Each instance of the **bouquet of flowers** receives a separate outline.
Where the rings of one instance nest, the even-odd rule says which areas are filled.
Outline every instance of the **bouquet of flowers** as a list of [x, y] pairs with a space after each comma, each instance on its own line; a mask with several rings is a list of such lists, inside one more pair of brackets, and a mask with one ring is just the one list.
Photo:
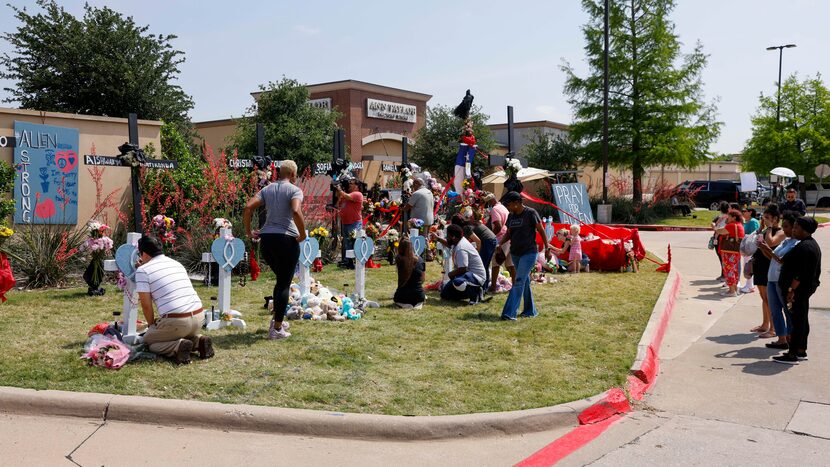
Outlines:
[[386, 237], [387, 243], [385, 252], [388, 261], [390, 265], [395, 264], [395, 257], [397, 253], [397, 248], [399, 244], [399, 239], [400, 237], [398, 231], [395, 229], [390, 229], [387, 233]]
[[514, 158], [510, 158], [504, 167], [504, 171], [508, 178], [516, 177], [521, 168], [521, 164], [519, 160]]
[[370, 222], [365, 226], [365, 230], [366, 236], [373, 240], [377, 239], [380, 233], [380, 226], [378, 223], [374, 223]]
[[152, 224], [151, 224], [153, 232], [162, 243], [165, 248], [165, 252], [166, 254], [168, 245], [172, 246], [176, 242], [176, 237], [174, 234], [176, 223], [175, 219], [159, 214], [152, 218]]
[[10, 238], [14, 233], [14, 231], [10, 228], [6, 226], [1, 226], [0, 229], [0, 246], [2, 246], [8, 238]]
[[320, 226], [316, 228], [309, 232], [309, 236], [313, 237], [318, 239], [327, 238], [330, 236], [330, 232], [324, 227]]
[[84, 280], [88, 285], [88, 295], [104, 295], [105, 291], [100, 285], [104, 278], [103, 260], [113, 250], [113, 241], [106, 234], [110, 228], [105, 224], [95, 221], [89, 221], [87, 227], [89, 238], [81, 245], [80, 250], [85, 253], [90, 255], [90, 262], [83, 275]]

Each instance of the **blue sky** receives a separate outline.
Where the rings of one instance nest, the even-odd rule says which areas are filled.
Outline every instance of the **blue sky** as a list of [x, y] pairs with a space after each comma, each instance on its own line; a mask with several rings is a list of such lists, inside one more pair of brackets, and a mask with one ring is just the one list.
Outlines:
[[[355, 1], [351, 2], [309, 1], [117, 0], [108, 2], [88, 0], [90, 4], [107, 6], [134, 17], [138, 24], [149, 24], [153, 33], [176, 34], [175, 47], [185, 52], [187, 60], [181, 67], [180, 85], [196, 100], [192, 116], [196, 122], [238, 116], [253, 102], [249, 94], [264, 82], [278, 80], [284, 75], [308, 83], [355, 79], [432, 94], [431, 104], [456, 104], [469, 87], [493, 123], [506, 121], [506, 105], [513, 105], [516, 121], [545, 119], [569, 123], [570, 109], [562, 93], [564, 76], [559, 67], [565, 59], [584, 74], [583, 38], [580, 29], [587, 19], [578, 0], [536, 1]], [[711, 60], [703, 75], [707, 99], [719, 98], [719, 119], [724, 122], [723, 133], [711, 150], [728, 153], [739, 152], [751, 134], [750, 118], [757, 105], [759, 92], [774, 93], [779, 54], [765, 50], [766, 46], [793, 43], [799, 47], [784, 51], [784, 73], [830, 76], [827, 49], [830, 39], [830, 2], [815, 0], [680, 0], [672, 16], [685, 52], [700, 40]], [[0, 31], [10, 31], [18, 26], [4, 5], [0, 9]], [[70, 0], [59, 2], [71, 13], [81, 14], [84, 1]], [[10, 0], [14, 6], [34, 5], [34, 1]], [[9, 49], [8, 44], [0, 41], [0, 53]]]

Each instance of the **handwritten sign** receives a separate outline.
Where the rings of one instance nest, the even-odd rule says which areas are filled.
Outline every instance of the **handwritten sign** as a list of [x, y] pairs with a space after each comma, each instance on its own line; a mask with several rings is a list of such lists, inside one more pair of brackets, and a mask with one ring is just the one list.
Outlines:
[[576, 219], [587, 224], [592, 224], [596, 221], [594, 221], [585, 184], [577, 183], [572, 183], [568, 184], [556, 184], [552, 185], [555, 202], [559, 208], [571, 215], [571, 217], [564, 213], [559, 212], [559, 216], [560, 222], [570, 224], [577, 223]]
[[18, 224], [26, 223], [43, 224], [76, 224], [78, 203], [79, 130], [75, 129], [15, 121], [15, 132], [14, 165], [16, 170], [14, 195], [16, 209], [13, 221]]

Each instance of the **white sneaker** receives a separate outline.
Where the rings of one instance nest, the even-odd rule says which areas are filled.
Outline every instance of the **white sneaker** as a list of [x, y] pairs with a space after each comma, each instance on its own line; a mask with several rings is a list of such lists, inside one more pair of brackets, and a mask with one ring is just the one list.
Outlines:
[[268, 339], [270, 340], [274, 340], [283, 339], [291, 336], [292, 335], [283, 328], [278, 329], [280, 330], [273, 329], [269, 334]]

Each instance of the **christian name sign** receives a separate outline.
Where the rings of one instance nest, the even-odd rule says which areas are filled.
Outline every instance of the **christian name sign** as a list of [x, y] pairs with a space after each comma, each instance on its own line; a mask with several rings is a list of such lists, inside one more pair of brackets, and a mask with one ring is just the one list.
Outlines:
[[573, 217], [569, 216], [559, 211], [559, 218], [561, 223], [572, 224], [577, 222], [576, 219], [587, 224], [592, 224], [595, 222], [593, 218], [588, 195], [585, 185], [580, 183], [572, 183], [568, 184], [553, 184], [552, 189], [554, 196], [555, 202], [559, 208], [565, 211]]
[[15, 134], [14, 163], [16, 169], [14, 194], [16, 210], [13, 221], [18, 224], [26, 223], [43, 224], [77, 224], [78, 197], [79, 133], [77, 129], [15, 121]]
[[[126, 166], [120, 158], [111, 156], [84, 155], [84, 165], [104, 166], [121, 167]], [[174, 169], [178, 167], [178, 161], [172, 160], [160, 160], [148, 159], [145, 163], [141, 164], [144, 167], [152, 169]]]

